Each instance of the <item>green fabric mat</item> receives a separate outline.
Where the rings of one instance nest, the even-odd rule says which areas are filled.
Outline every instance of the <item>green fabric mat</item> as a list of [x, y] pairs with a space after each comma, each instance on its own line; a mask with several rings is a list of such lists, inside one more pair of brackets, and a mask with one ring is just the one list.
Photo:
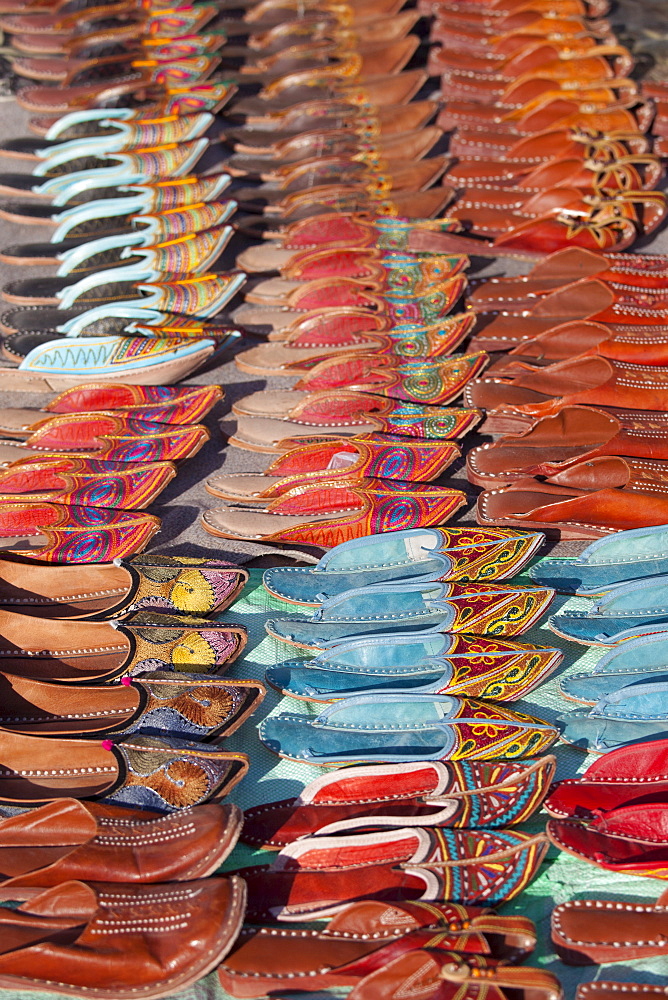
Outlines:
[[[530, 963], [552, 970], [562, 981], [567, 1000], [572, 1000], [578, 983], [598, 979], [626, 980], [666, 985], [668, 973], [668, 957], [577, 969], [564, 966], [552, 951], [550, 941], [550, 915], [554, 904], [570, 899], [593, 898], [653, 902], [664, 889], [662, 881], [618, 875], [604, 871], [552, 848], [536, 879], [519, 897], [501, 908], [501, 912], [527, 915], [537, 924], [540, 943]], [[225, 747], [248, 754], [251, 764], [249, 773], [229, 797], [242, 808], [294, 796], [324, 769], [282, 760], [263, 747], [254, 729], [262, 717], [282, 711], [318, 714], [318, 706], [283, 697], [269, 687], [267, 697], [257, 714], [226, 742]], [[251, 570], [250, 579], [240, 599], [218, 618], [223, 621], [245, 625], [250, 637], [245, 655], [232, 665], [229, 677], [264, 679], [265, 667], [302, 653], [266, 635], [264, 624], [267, 617], [309, 616], [312, 612], [274, 599], [262, 588], [262, 570]], [[559, 678], [567, 673], [590, 670], [606, 650], [573, 644], [554, 635], [545, 625], [538, 625], [517, 639], [523, 642], [562, 647], [566, 655], [563, 664], [551, 678], [524, 701], [516, 703], [518, 709], [551, 721], [574, 706], [559, 694]], [[592, 757], [562, 743], [551, 750], [558, 758], [557, 778], [573, 777], [584, 770]], [[219, 986], [215, 971], [188, 989], [172, 995], [179, 1000], [232, 1000]], [[222, 870], [271, 862], [272, 854], [238, 845]], [[39, 1000], [56, 1000], [59, 995], [37, 991], [29, 993], [0, 989], [0, 996]], [[590, 603], [585, 599], [557, 597], [550, 610], [552, 614], [564, 607], [583, 610]], [[545, 814], [541, 813], [521, 829], [537, 831], [544, 824]], [[532, 583], [524, 574], [515, 580], [519, 585]], [[316, 1000], [334, 994], [309, 994]]]

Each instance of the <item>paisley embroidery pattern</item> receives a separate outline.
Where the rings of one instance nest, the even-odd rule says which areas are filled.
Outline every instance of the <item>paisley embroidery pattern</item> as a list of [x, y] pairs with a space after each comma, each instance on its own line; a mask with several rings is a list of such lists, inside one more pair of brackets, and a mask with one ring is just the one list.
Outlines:
[[417, 362], [394, 366], [390, 358], [380, 359], [373, 355], [355, 355], [322, 362], [295, 385], [295, 389], [304, 389], [309, 391], [326, 390], [339, 387], [343, 388], [369, 390], [375, 394], [412, 402], [436, 405], [447, 404], [459, 396], [468, 382], [483, 369], [488, 359], [485, 353], [477, 353], [453, 358], [427, 365]]
[[[31, 496], [34, 501], [52, 501], [67, 505], [75, 505], [85, 507], [103, 507], [109, 509], [137, 510], [145, 508], [159, 495], [176, 473], [174, 467], [166, 463], [146, 469], [126, 472], [107, 473], [103, 476], [93, 475], [60, 474], [62, 485]], [[5, 495], [0, 494], [0, 503], [12, 502], [12, 494]]]
[[453, 439], [462, 437], [477, 425], [482, 415], [478, 409], [454, 409], [422, 407], [409, 404], [403, 404], [393, 409], [390, 417], [373, 417], [379, 426], [379, 430], [402, 435], [427, 439]]
[[546, 589], [526, 587], [511, 587], [498, 584], [463, 584], [449, 583], [445, 585], [446, 591], [441, 599], [454, 609], [455, 617], [448, 630], [454, 633], [461, 632], [478, 635], [504, 636], [518, 635], [525, 631], [546, 611], [554, 596], [554, 592]]
[[487, 655], [459, 657], [447, 657], [447, 662], [451, 666], [452, 676], [439, 692], [473, 698], [485, 698], [496, 701], [515, 701], [522, 698], [546, 679], [558, 665], [562, 658], [557, 650], [528, 649], [524, 651], [493, 656]]
[[219, 749], [192, 742], [166, 737], [139, 736], [115, 745], [113, 751], [123, 761], [121, 775], [124, 779], [122, 786], [107, 797], [110, 801], [125, 805], [171, 811], [175, 809], [191, 807], [221, 795], [239, 781], [249, 766], [245, 755], [228, 753]]
[[[31, 558], [57, 563], [109, 562], [116, 558], [128, 557], [141, 551], [159, 529], [160, 523], [158, 519], [149, 515], [91, 507], [61, 506], [51, 503], [18, 501], [5, 504], [0, 512], [0, 536], [44, 535], [46, 545], [29, 550]], [[25, 548], [17, 551], [25, 556]]]
[[387, 310], [391, 317], [394, 324], [399, 324], [412, 322], [417, 323], [433, 324], [449, 313], [463, 292], [466, 287], [467, 281], [465, 275], [457, 276], [442, 284], [428, 289], [421, 296], [405, 297], [395, 296], [388, 292], [386, 296]]
[[372, 225], [375, 233], [374, 244], [382, 249], [391, 250], [403, 250], [408, 249], [408, 243], [411, 231], [415, 229], [437, 232], [457, 232], [462, 227], [457, 219], [421, 220], [380, 216], [374, 220]]
[[441, 551], [446, 551], [455, 564], [447, 577], [451, 581], [506, 579], [513, 576], [526, 561], [527, 554], [534, 550], [535, 540], [530, 534], [515, 533], [512, 529], [495, 528], [479, 530], [474, 527], [463, 526], [454, 536], [446, 526], [441, 530], [444, 539]]
[[446, 257], [434, 255], [419, 257], [412, 254], [402, 254], [395, 252], [385, 252], [382, 257], [382, 263], [385, 274], [383, 289], [390, 295], [405, 297], [423, 295], [436, 286], [440, 285], [463, 269], [466, 258], [462, 256]]
[[198, 739], [209, 738], [228, 724], [231, 732], [234, 728], [234, 717], [240, 714], [247, 700], [248, 688], [224, 682], [181, 681], [177, 679], [169, 681], [152, 677], [141, 677], [141, 683], [148, 696], [147, 703], [134, 723], [123, 731], [127, 733], [157, 729], [187, 738]]
[[211, 560], [173, 557], [146, 556], [137, 558], [130, 564], [139, 574], [138, 588], [132, 597], [132, 604], [124, 610], [133, 611], [142, 608], [159, 608], [182, 614], [210, 614], [224, 609], [236, 597], [247, 578], [247, 573], [241, 569]]
[[181, 618], [160, 614], [156, 617], [148, 612], [139, 612], [124, 622], [121, 630], [130, 634], [134, 643], [134, 652], [126, 671], [132, 675], [159, 670], [176, 670], [190, 672], [215, 673], [238, 654], [245, 645], [247, 639], [246, 630], [239, 626], [219, 627], [205, 619], [189, 618], [186, 625]]
[[382, 339], [388, 342], [388, 346], [382, 349], [379, 353], [386, 353], [415, 360], [438, 357], [451, 354], [471, 331], [476, 321], [475, 313], [472, 310], [447, 317], [435, 324], [427, 326], [407, 323], [396, 326], [381, 335]]
[[[302, 514], [306, 523], [292, 529], [278, 530], [272, 537], [282, 540], [300, 541], [329, 547], [351, 539], [384, 532], [438, 524], [448, 520], [466, 501], [464, 494], [459, 491], [390, 481], [379, 481], [376, 487], [367, 486], [371, 481], [333, 489], [324, 484], [300, 494], [282, 497], [269, 507], [279, 513]], [[346, 515], [321, 523], [308, 521], [314, 512], [334, 512], [345, 509]]]
[[203, 425], [194, 425], [181, 428], [165, 427], [165, 430], [151, 435], [106, 435], [100, 438], [101, 449], [96, 453], [100, 458], [121, 462], [138, 462], [175, 461], [195, 455], [209, 438], [209, 433]]
[[[168, 440], [174, 444], [178, 441], [183, 441], [183, 446], [191, 449], [198, 441], [200, 447], [208, 437], [208, 432], [203, 425], [187, 425], [180, 427], [125, 416], [121, 413], [99, 411], [95, 413], [66, 414], [47, 419], [44, 424], [32, 433], [25, 443], [27, 447], [41, 450], [78, 451], [100, 451], [109, 437], [126, 438], [140, 438], [149, 446], [154, 438], [155, 442]], [[161, 454], [144, 460], [168, 459], [167, 454]]]

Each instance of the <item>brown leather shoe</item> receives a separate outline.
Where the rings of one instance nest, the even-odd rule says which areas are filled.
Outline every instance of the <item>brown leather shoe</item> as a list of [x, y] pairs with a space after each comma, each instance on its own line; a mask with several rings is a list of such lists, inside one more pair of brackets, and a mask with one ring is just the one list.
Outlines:
[[72, 798], [65, 798], [0, 820], [0, 894], [10, 892], [8, 887], [13, 881], [25, 886], [51, 887], [73, 879], [89, 880], [102, 877], [108, 882], [147, 883], [191, 880], [212, 875], [237, 843], [244, 816], [236, 805], [209, 804], [171, 815], [95, 802], [84, 803]]
[[156, 1000], [188, 987], [218, 965], [234, 943], [244, 918], [245, 886], [241, 879], [233, 877], [163, 885], [125, 887], [106, 883], [88, 884], [74, 880], [29, 897], [16, 909], [0, 908], [0, 987], [9, 990], [42, 990], [84, 998], [94, 996], [100, 1000]]

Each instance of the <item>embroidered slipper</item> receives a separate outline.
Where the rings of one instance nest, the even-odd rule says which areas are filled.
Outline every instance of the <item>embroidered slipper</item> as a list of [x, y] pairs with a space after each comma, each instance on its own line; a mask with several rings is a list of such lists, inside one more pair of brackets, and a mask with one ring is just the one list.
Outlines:
[[274, 596], [294, 604], [319, 606], [325, 597], [333, 597], [364, 584], [395, 582], [446, 580], [450, 582], [503, 580], [520, 572], [545, 539], [540, 533], [522, 533], [507, 529], [479, 529], [462, 527], [450, 528], [407, 529], [387, 537], [377, 535], [343, 544], [326, 553], [314, 567], [276, 567], [266, 570], [263, 575], [263, 586]]
[[[294, 389], [264, 390], [244, 397], [233, 404], [232, 411], [235, 415], [276, 420], [291, 420], [297, 417], [323, 416], [342, 417], [357, 412], [369, 411], [378, 406], [376, 399], [384, 396], [404, 402], [430, 406], [443, 405], [457, 398], [468, 380], [487, 363], [488, 355], [476, 354], [423, 365], [419, 363], [396, 366], [388, 366], [371, 356], [336, 360], [319, 366], [324, 375], [330, 365], [341, 370], [341, 378], [321, 377], [317, 369], [303, 380]], [[365, 395], [364, 401], [356, 404], [354, 394], [358, 390]], [[334, 388], [342, 388], [343, 392], [336, 393]]]
[[[65, 240], [84, 237], [95, 239], [130, 233], [134, 228], [134, 215], [148, 216], [149, 233], [155, 238], [174, 236], [175, 227], [169, 226], [171, 209], [189, 216], [188, 208], [218, 201], [231, 182], [229, 175], [223, 173], [210, 176], [189, 176], [167, 180], [152, 180], [149, 184], [136, 180], [128, 186], [128, 193], [122, 196], [83, 201], [68, 208], [61, 204], [59, 197], [54, 205], [45, 205], [37, 201], [0, 203], [0, 217], [26, 224], [39, 225], [53, 229], [53, 244], [62, 244]], [[58, 251], [52, 245], [48, 255], [51, 260]], [[165, 215], [164, 219], [152, 217], [150, 213], [160, 216]], [[41, 244], [42, 249], [51, 244]]]
[[[451, 255], [453, 250], [446, 244], [439, 247], [439, 235], [458, 229], [460, 224], [447, 219], [433, 220], [416, 215], [405, 218], [382, 216], [370, 220], [362, 214], [330, 211], [313, 219], [306, 219], [291, 223], [273, 237], [245, 250], [238, 258], [238, 266], [249, 272], [262, 272], [279, 271], [290, 263], [296, 253], [312, 252], [319, 249], [348, 251], [352, 248], [403, 251], [421, 253]], [[465, 252], [454, 251], [454, 256], [465, 257]], [[393, 114], [402, 110], [395, 108]], [[414, 103], [407, 108], [416, 108]]]
[[305, 313], [320, 309], [360, 309], [388, 317], [388, 325], [400, 325], [406, 323], [431, 324], [447, 316], [455, 306], [466, 286], [466, 278], [460, 275], [420, 295], [405, 295], [382, 293], [378, 290], [369, 290], [357, 279], [323, 279], [306, 283], [291, 294], [287, 303], [278, 306], [258, 305], [248, 302], [234, 311], [232, 320], [260, 335], [266, 335], [269, 340], [285, 340]]
[[[79, 413], [92, 410], [120, 411], [129, 416], [136, 416], [140, 418], [158, 420], [158, 408], [164, 408], [161, 423], [195, 423], [207, 414], [224, 396], [224, 388], [218, 385], [196, 386], [146, 386], [92, 383], [82, 385], [59, 394], [41, 408], [41, 412], [54, 413]], [[153, 411], [156, 415], [150, 416], [146, 409]], [[0, 432], [4, 429], [0, 422]]]
[[[258, 727], [260, 738], [267, 748], [285, 759], [327, 767], [356, 763], [361, 761], [401, 763], [418, 759], [468, 759], [481, 760], [499, 757], [513, 758], [526, 756], [546, 750], [558, 737], [558, 730], [544, 721], [514, 711], [499, 703], [490, 704], [443, 695], [421, 694], [398, 690], [391, 693], [377, 692], [371, 695], [357, 695], [327, 706], [316, 717], [285, 714], [265, 718]], [[484, 733], [478, 731], [483, 725], [479, 720], [484, 720]]]
[[6, 490], [7, 484], [2, 482], [2, 473], [0, 473], [0, 503], [13, 503], [18, 495], [33, 503], [47, 503], [54, 502], [62, 505], [123, 510], [142, 510], [150, 505], [176, 476], [176, 468], [170, 463], [161, 463], [105, 473], [102, 479], [99, 472], [92, 474], [60, 473], [54, 477], [52, 468], [47, 470], [47, 476], [39, 476], [34, 468], [34, 476], [21, 476], [23, 488]]
[[[51, 157], [40, 162], [32, 174], [8, 173], [0, 174], [0, 194], [11, 197], [26, 197], [30, 199], [42, 199], [53, 203], [56, 197], [61, 204], [66, 204], [73, 193], [79, 194], [79, 182], [96, 190], [125, 183], [129, 184], [160, 180], [170, 177], [187, 177], [210, 143], [207, 139], [201, 138], [178, 144], [158, 145], [128, 152], [102, 152], [101, 162], [91, 169], [73, 170], [59, 174], [55, 173], [56, 161], [51, 171]], [[76, 168], [76, 150], [69, 149], [62, 153], [62, 157], [70, 153]], [[36, 88], [54, 94], [54, 88]], [[84, 156], [82, 162], [88, 162], [88, 157]]]
[[314, 369], [317, 365], [333, 357], [373, 353], [378, 360], [388, 355], [398, 363], [448, 356], [460, 345], [475, 324], [475, 314], [471, 311], [452, 315], [433, 325], [405, 324], [375, 333], [371, 330], [336, 336], [333, 332], [328, 341], [325, 331], [310, 331], [298, 328], [282, 343], [261, 344], [236, 356], [235, 363], [241, 371], [266, 376], [302, 376]]
[[[209, 431], [201, 424], [174, 425], [134, 419], [116, 411], [96, 411], [89, 413], [61, 414], [36, 422], [36, 429], [21, 433], [17, 430], [0, 444], [0, 460], [11, 462], [30, 455], [31, 450], [58, 452], [66, 451], [87, 452], [100, 457], [116, 442], [124, 444], [131, 454], [132, 445], [136, 447], [136, 457], [145, 461], [154, 457], [167, 461], [190, 457], [198, 452], [209, 438]], [[5, 412], [4, 419], [8, 422], [10, 415], [25, 420], [23, 411]], [[12, 437], [20, 440], [22, 444], [14, 446]]]
[[[448, 257], [422, 258], [416, 255], [375, 251], [376, 257], [368, 256], [373, 251], [354, 248], [347, 250], [317, 250], [298, 254], [291, 264], [282, 268], [281, 276], [257, 280], [250, 287], [246, 298], [248, 302], [268, 307], [283, 306], [297, 308], [305, 294], [310, 298], [316, 294], [323, 298], [323, 305], [338, 305], [327, 300], [350, 287], [347, 283], [352, 281], [390, 296], [412, 297], [438, 292], [449, 301], [466, 287], [466, 279], [461, 273], [464, 265], [452, 267], [451, 260], [468, 261], [465, 257]], [[330, 292], [319, 285], [323, 278], [329, 278], [333, 286]]]
[[298, 797], [254, 807], [245, 812], [243, 841], [266, 850], [277, 850], [308, 835], [376, 827], [398, 826], [499, 827], [523, 822], [538, 808], [554, 774], [555, 757], [548, 755], [538, 760], [506, 764], [473, 762], [465, 764], [438, 761], [385, 765], [357, 766], [334, 772], [327, 772], [310, 782]]
[[53, 340], [30, 351], [16, 369], [0, 369], [0, 387], [8, 391], [27, 391], [47, 393], [59, 392], [91, 381], [116, 382], [145, 385], [164, 385], [187, 377], [203, 365], [216, 349], [215, 341], [188, 339], [151, 339], [143, 337], [92, 337], [85, 338]]
[[116, 558], [126, 558], [142, 551], [160, 528], [159, 518], [142, 512], [110, 511], [97, 507], [92, 508], [60, 505], [50, 502], [32, 502], [27, 499], [18, 498], [4, 504], [0, 510], [0, 543], [3, 553], [21, 556], [28, 555], [32, 558], [57, 563], [71, 563], [97, 561], [110, 561]]
[[7, 611], [0, 612], [0, 621], [3, 634], [0, 659], [5, 658], [23, 676], [31, 679], [72, 683], [110, 681], [127, 675], [134, 676], [155, 670], [218, 673], [241, 653], [247, 641], [246, 630], [242, 626], [220, 624], [201, 618], [176, 616], [144, 610], [126, 617], [122, 623], [63, 621], [30, 617]]
[[[420, 404], [435, 405], [447, 405], [459, 397], [465, 385], [488, 364], [489, 357], [484, 353], [460, 355], [443, 360], [430, 359], [426, 363], [417, 361], [398, 365], [393, 358], [373, 355], [361, 355], [345, 358], [334, 358], [320, 363], [294, 385], [290, 392], [318, 392], [337, 388], [356, 389]], [[273, 404], [278, 395], [265, 390], [266, 412], [251, 411], [249, 403], [246, 412], [255, 415], [274, 417], [278, 415]], [[242, 413], [243, 400], [236, 404], [235, 412]], [[260, 402], [256, 393], [255, 406]]]
[[297, 488], [272, 501], [261, 511], [231, 505], [203, 512], [200, 523], [207, 532], [218, 537], [239, 538], [254, 541], [278, 541], [329, 547], [350, 539], [383, 532], [404, 529], [407, 523], [440, 524], [449, 519], [466, 501], [465, 495], [459, 491], [426, 484], [407, 484], [401, 481], [365, 479], [324, 483], [305, 489]]
[[312, 486], [320, 481], [331, 482], [339, 479], [354, 480], [368, 477], [417, 482], [433, 482], [461, 455], [459, 447], [453, 442], [411, 441], [392, 443], [374, 440], [370, 434], [367, 439], [361, 437], [318, 442], [293, 449], [271, 463], [265, 472], [260, 474], [244, 473], [214, 476], [206, 481], [205, 488], [212, 495], [227, 500], [245, 503], [266, 503], [299, 486]]
[[[59, 127], [53, 130], [54, 139], [43, 139], [23, 136], [0, 144], [0, 155], [38, 161], [49, 160], [52, 166], [58, 166], [78, 156], [91, 154], [96, 157], [104, 156], [104, 152], [122, 152], [159, 146], [176, 142], [186, 142], [200, 138], [215, 121], [215, 116], [206, 111], [197, 111], [190, 114], [180, 114], [139, 117], [131, 112], [132, 117], [128, 119], [123, 109], [115, 109], [108, 116], [100, 115], [97, 120], [91, 118], [85, 127], [81, 119], [85, 116], [71, 115], [69, 124], [64, 118]], [[65, 140], [58, 137], [65, 132], [76, 119], [79, 135]], [[32, 64], [36, 70], [39, 59], [23, 60]], [[60, 60], [57, 65], [67, 68], [68, 60]], [[116, 57], [118, 61], [127, 60], [127, 55], [123, 54]], [[54, 68], [56, 60], [46, 60]], [[93, 60], [84, 60], [90, 65]]]
[[407, 403], [359, 392], [331, 391], [308, 395], [308, 399], [292, 409], [287, 419], [238, 416], [236, 432], [228, 440], [228, 444], [248, 450], [271, 454], [281, 453], [313, 439], [339, 438], [343, 435], [357, 436], [376, 432], [413, 439], [448, 440], [462, 437], [477, 425], [482, 416], [479, 410], [425, 406]]
[[[412, 635], [393, 635], [385, 639], [378, 637], [338, 643], [309, 660], [290, 660], [267, 667], [266, 678], [268, 683], [285, 695], [310, 702], [326, 703], [357, 695], [398, 689], [419, 693], [448, 694], [506, 702], [519, 700], [544, 681], [562, 661], [564, 655], [556, 648], [521, 646], [480, 638], [466, 651], [467, 641], [441, 634], [420, 640]], [[464, 647], [458, 655], [452, 648], [458, 648], [459, 641]]]
[[454, 831], [425, 832], [418, 842], [414, 831], [410, 831], [410, 846], [416, 851], [411, 859], [397, 864], [369, 864], [341, 870], [296, 871], [257, 867], [236, 871], [246, 882], [249, 890], [247, 918], [255, 922], [264, 920], [299, 921], [318, 919], [336, 914], [352, 902], [381, 899], [386, 903], [423, 901], [428, 902], [457, 902], [467, 906], [494, 905], [517, 895], [535, 876], [549, 845], [545, 837], [505, 831], [471, 831], [462, 835]]
[[0, 607], [36, 617], [102, 621], [110, 621], [139, 610], [161, 611], [181, 615], [207, 615], [222, 611], [236, 600], [248, 578], [248, 572], [232, 564], [216, 560], [146, 554], [112, 563], [91, 563], [74, 567], [62, 565], [56, 569], [25, 557], [0, 557]]
[[269, 619], [265, 626], [270, 635], [295, 645], [319, 649], [358, 635], [364, 636], [394, 634], [394, 630], [422, 627], [417, 637], [445, 632], [500, 636], [520, 635], [538, 621], [545, 612], [555, 595], [553, 590], [479, 582], [422, 582], [418, 581], [381, 583], [349, 590], [331, 598], [325, 596], [311, 619]]
[[[68, 237], [64, 235], [51, 243], [38, 243], [15, 245], [0, 250], [0, 257], [5, 263], [24, 265], [57, 265], [59, 275], [83, 276], [104, 267], [133, 263], [138, 265], [150, 257], [156, 264], [165, 252], [164, 243], [172, 238], [175, 232], [185, 236], [211, 229], [218, 229], [230, 219], [236, 209], [236, 202], [228, 199], [195, 204], [188, 208], [179, 207], [153, 214], [134, 214], [128, 217], [128, 226], [120, 225], [116, 218], [108, 221], [113, 230], [106, 235], [102, 232]], [[72, 221], [72, 216], [65, 210], [61, 224], [65, 233], [73, 229], [78, 233], [87, 228], [85, 223]], [[134, 253], [126, 248], [135, 247], [152, 248], [149, 254]], [[26, 297], [30, 298], [30, 289], [25, 283], [22, 287]], [[53, 290], [56, 295], [62, 288], [54, 284]], [[50, 286], [43, 284], [39, 289], [46, 292]]]
[[220, 386], [184, 387], [171, 391], [169, 387], [106, 385], [102, 383], [81, 385], [60, 394], [40, 409], [16, 408], [0, 409], [0, 435], [19, 438], [28, 437], [49, 425], [51, 420], [62, 421], [62, 426], [66, 426], [68, 416], [75, 420], [99, 411], [101, 419], [114, 413], [127, 422], [142, 421], [171, 425], [192, 425], [208, 413], [224, 394]]

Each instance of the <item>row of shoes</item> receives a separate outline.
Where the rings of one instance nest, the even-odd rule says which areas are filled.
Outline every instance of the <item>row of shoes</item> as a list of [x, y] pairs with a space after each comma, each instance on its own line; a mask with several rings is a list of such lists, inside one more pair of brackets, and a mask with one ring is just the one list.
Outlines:
[[[323, 706], [318, 716], [289, 713], [271, 714], [260, 723], [259, 736], [268, 748], [284, 758], [314, 765], [345, 765], [360, 759], [401, 764], [424, 758], [457, 760], [524, 757], [547, 749], [559, 735], [553, 726], [507, 707], [542, 683], [562, 661], [560, 650], [506, 641], [524, 632], [540, 619], [554, 596], [553, 589], [523, 586], [506, 579], [527, 564], [543, 537], [512, 532], [424, 528], [377, 534], [334, 547], [314, 568], [275, 567], [264, 571], [264, 588], [288, 606], [296, 604], [312, 612], [312, 617], [271, 617], [266, 623], [267, 633], [282, 644], [298, 648], [302, 655], [267, 667], [266, 681], [286, 696]], [[304, 649], [315, 656], [303, 659]]]
[[[604, 871], [664, 880], [668, 871], [668, 783], [667, 778], [668, 740], [663, 738], [635, 742], [606, 753], [589, 766], [581, 777], [558, 782], [544, 804], [552, 818], [548, 821], [547, 832], [552, 843], [561, 850]], [[588, 966], [666, 957], [665, 933], [666, 892], [661, 892], [655, 902], [643, 903], [636, 897], [628, 901], [616, 894], [613, 898], [579, 898], [557, 905], [551, 915], [552, 942], [562, 962], [569, 965]], [[635, 983], [599, 982], [580, 986], [578, 1000], [625, 996], [632, 992], [653, 995], [657, 987]]]
[[237, 843], [244, 816], [236, 806], [214, 804], [198, 806], [176, 815], [97, 802], [81, 802], [74, 798], [63, 798], [20, 814], [0, 816], [1, 897], [13, 904], [0, 909], [4, 939], [0, 953], [0, 982], [9, 996], [42, 989], [67, 996], [86, 997], [93, 990], [105, 1000], [130, 1000], [140, 994], [154, 1000], [190, 986], [224, 959], [240, 933], [245, 911], [246, 888], [240, 877], [212, 875]]
[[491, 241], [490, 250], [548, 252], [571, 245], [592, 249], [625, 249], [641, 234], [651, 234], [667, 215], [666, 195], [656, 189], [663, 174], [661, 159], [651, 152], [651, 141], [646, 136], [654, 110], [630, 77], [634, 64], [631, 53], [618, 43], [610, 23], [601, 17], [607, 4], [585, 2], [578, 11], [569, 0], [544, 4], [540, 0], [522, 5], [504, 0], [489, 0], [472, 9], [447, 0], [424, 0], [420, 8], [433, 13], [429, 70], [440, 77], [443, 105], [437, 123], [451, 133], [449, 151], [456, 159], [444, 180], [459, 190], [447, 210], [471, 235]]
[[54, 395], [39, 408], [7, 407], [0, 411], [0, 530], [4, 551], [56, 563], [102, 562], [131, 556], [142, 551], [160, 528], [160, 518], [144, 512], [177, 475], [176, 463], [195, 455], [209, 439], [209, 430], [199, 422], [225, 395], [219, 386], [170, 387], [91, 383], [83, 384]]
[[602, 649], [603, 653], [591, 671], [566, 674], [560, 681], [561, 693], [565, 698], [582, 706], [562, 716], [563, 739], [589, 751], [600, 753], [664, 734], [668, 720], [668, 677], [664, 663], [668, 645], [668, 614], [665, 601], [668, 585], [668, 566], [664, 554], [668, 531], [664, 524], [654, 527], [622, 531], [592, 543], [575, 559], [546, 560], [529, 570], [534, 582], [552, 587], [561, 592], [585, 598], [588, 606], [574, 610], [564, 609], [549, 619], [548, 625], [555, 634], [571, 642]]
[[[553, 775], [555, 762], [550, 756], [520, 764], [465, 764], [425, 761], [398, 768], [394, 765], [357, 766], [321, 776], [308, 784], [297, 798], [268, 803], [246, 811], [241, 839], [276, 856], [272, 865], [242, 870], [248, 888], [248, 923], [217, 972], [223, 988], [233, 997], [260, 997], [282, 987], [311, 991], [353, 985], [355, 997], [390, 997], [413, 977], [421, 961], [420, 996], [438, 996], [440, 969], [446, 980], [471, 986], [482, 975], [505, 996], [504, 989], [535, 990], [542, 998], [561, 995], [555, 977], [530, 968], [511, 968], [530, 955], [536, 942], [536, 928], [524, 917], [497, 916], [489, 907], [517, 895], [535, 874], [547, 849], [544, 835], [532, 836], [508, 828], [529, 818], [540, 805]], [[280, 924], [332, 917], [323, 931], [309, 931]], [[265, 921], [278, 921], [279, 927], [265, 925]]]
[[668, 391], [664, 366], [668, 353], [664, 321], [668, 274], [665, 256], [598, 254], [573, 249], [549, 256], [522, 277], [492, 279], [479, 285], [471, 298], [479, 323], [469, 348], [508, 352], [500, 355], [482, 378], [472, 381], [464, 390], [464, 403], [486, 409], [482, 431], [495, 436], [495, 441], [473, 448], [466, 457], [468, 479], [485, 490], [477, 501], [478, 523], [536, 528], [564, 538], [592, 539], [618, 531], [668, 523], [665, 489], [668, 465], [664, 460], [665, 419]]
[[[32, 172], [0, 174], [0, 193], [13, 199], [0, 207], [3, 218], [43, 229], [46, 240], [3, 248], [2, 260], [23, 267], [37, 265], [53, 268], [56, 274], [10, 282], [1, 293], [15, 308], [2, 315], [2, 388], [50, 391], [90, 379], [161, 385], [184, 378], [242, 335], [230, 325], [212, 319], [234, 296], [245, 279], [243, 273], [211, 270], [230, 240], [236, 203], [226, 195], [232, 177], [211, 166], [195, 174], [212, 143], [217, 113], [237, 91], [232, 81], [207, 82], [220, 60], [217, 51], [226, 39], [223, 30], [201, 31], [218, 13], [213, 5], [185, 7], [176, 13], [166, 6], [119, 1], [101, 8], [90, 5], [79, 12], [72, 3], [8, 4], [2, 22], [14, 50], [12, 64], [18, 74], [43, 83], [22, 87], [18, 99], [23, 106], [46, 115], [29, 123], [36, 136], [6, 141], [1, 154], [11, 163], [28, 164]], [[131, 99], [127, 107], [103, 107], [125, 96]]]
[[62, 566], [4, 557], [1, 564], [2, 650], [0, 745], [4, 767], [0, 798], [5, 805], [25, 807], [69, 796], [168, 812], [220, 799], [247, 773], [249, 762], [246, 754], [228, 751], [216, 745], [242, 725], [263, 701], [265, 690], [261, 682], [220, 677], [243, 651], [248, 637], [243, 626], [220, 623], [208, 616], [220, 612], [238, 597], [248, 577], [246, 570], [215, 560], [145, 555], [114, 563]]

